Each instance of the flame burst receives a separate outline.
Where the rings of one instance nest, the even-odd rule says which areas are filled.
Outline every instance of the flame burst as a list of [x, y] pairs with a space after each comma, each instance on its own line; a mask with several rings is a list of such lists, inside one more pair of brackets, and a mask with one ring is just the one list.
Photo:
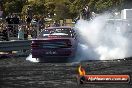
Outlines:
[[83, 69], [81, 65], [80, 65], [78, 69], [79, 73], [80, 76], [84, 76], [86, 73], [84, 69]]

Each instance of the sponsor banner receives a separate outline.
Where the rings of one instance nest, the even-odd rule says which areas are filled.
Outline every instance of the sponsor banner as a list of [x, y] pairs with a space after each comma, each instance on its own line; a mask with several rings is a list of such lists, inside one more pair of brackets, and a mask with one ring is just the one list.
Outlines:
[[86, 72], [84, 68], [82, 68], [81, 64], [78, 69], [79, 74], [78, 77], [78, 81], [80, 84], [89, 83], [129, 83], [130, 81], [130, 76], [128, 75], [114, 75], [116, 74], [112, 75], [106, 75], [100, 74], [102, 75], [97, 75], [93, 74], [95, 75], [90, 75], [86, 74]]
[[81, 76], [80, 75], [79, 80], [81, 84], [86, 83], [129, 83], [130, 79], [129, 75], [83, 75], [85, 76]]

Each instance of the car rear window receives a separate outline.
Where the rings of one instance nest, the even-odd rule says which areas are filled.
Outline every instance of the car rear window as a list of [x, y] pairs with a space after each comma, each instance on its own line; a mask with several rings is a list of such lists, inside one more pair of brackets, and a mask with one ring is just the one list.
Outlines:
[[39, 37], [48, 37], [49, 35], [52, 36], [57, 36], [68, 37], [72, 37], [74, 34], [74, 29], [68, 28], [54, 28], [52, 29], [45, 29], [40, 33]]

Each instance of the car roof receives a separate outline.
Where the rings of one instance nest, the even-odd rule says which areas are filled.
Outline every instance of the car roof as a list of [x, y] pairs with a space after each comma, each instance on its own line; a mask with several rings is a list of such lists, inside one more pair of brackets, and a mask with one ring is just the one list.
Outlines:
[[72, 28], [74, 27], [66, 26], [61, 26], [57, 27], [49, 27], [45, 29], [49, 29], [60, 28]]

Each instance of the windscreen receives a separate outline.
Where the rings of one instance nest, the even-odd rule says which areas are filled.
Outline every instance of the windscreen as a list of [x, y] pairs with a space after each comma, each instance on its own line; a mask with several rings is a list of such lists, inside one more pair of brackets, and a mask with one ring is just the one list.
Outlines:
[[69, 28], [53, 28], [51, 29], [45, 29], [40, 33], [39, 37], [42, 37], [46, 38], [50, 36], [55, 36], [66, 37], [70, 37], [68, 38], [73, 37], [74, 37], [75, 32], [74, 31], [73, 29]]

